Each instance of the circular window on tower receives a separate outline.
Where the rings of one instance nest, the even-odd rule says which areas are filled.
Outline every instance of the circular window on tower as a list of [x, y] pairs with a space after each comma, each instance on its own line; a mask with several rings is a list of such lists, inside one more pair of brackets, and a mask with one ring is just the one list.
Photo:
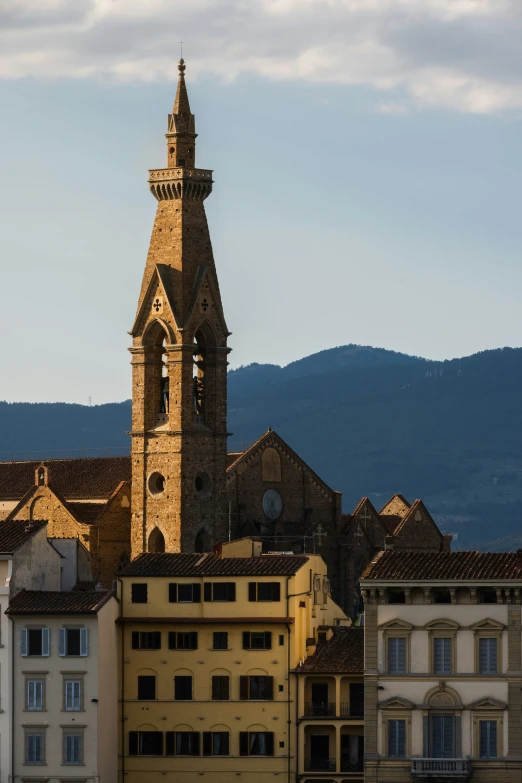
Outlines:
[[166, 482], [164, 477], [161, 473], [157, 472], [153, 472], [150, 476], [148, 482], [148, 486], [149, 492], [153, 495], [159, 495], [163, 493], [165, 489]]
[[199, 472], [196, 476], [194, 482], [194, 487], [197, 496], [201, 498], [206, 497], [210, 494], [211, 488], [211, 479], [208, 473], [203, 472]]
[[264, 494], [262, 503], [265, 516], [271, 520], [275, 520], [280, 516], [283, 505], [281, 496], [276, 490], [270, 489]]

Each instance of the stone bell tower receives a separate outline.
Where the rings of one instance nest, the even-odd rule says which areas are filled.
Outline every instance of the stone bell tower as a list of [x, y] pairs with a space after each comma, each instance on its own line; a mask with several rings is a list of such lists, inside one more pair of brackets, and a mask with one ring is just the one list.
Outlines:
[[168, 119], [167, 146], [167, 168], [150, 170], [149, 188], [158, 202], [132, 336], [132, 537], [132, 558], [145, 551], [191, 552], [208, 550], [216, 541], [224, 540], [228, 530], [226, 492], [227, 338], [229, 334], [224, 317], [209, 232], [203, 203], [212, 190], [212, 170], [195, 168], [195, 118], [191, 112], [185, 81], [185, 64], [182, 58], [178, 64], [179, 77], [173, 110]]

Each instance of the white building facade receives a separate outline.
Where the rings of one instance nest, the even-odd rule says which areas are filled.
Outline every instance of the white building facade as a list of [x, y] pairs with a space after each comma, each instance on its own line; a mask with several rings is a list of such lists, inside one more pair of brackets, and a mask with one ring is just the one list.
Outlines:
[[522, 758], [521, 559], [517, 553], [407, 553], [387, 551], [379, 553], [363, 574], [361, 586], [365, 603], [365, 781], [475, 781], [522, 781]]

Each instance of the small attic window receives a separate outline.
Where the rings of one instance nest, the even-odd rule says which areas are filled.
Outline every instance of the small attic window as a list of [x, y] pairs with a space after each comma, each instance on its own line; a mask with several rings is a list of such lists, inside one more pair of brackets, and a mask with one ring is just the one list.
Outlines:
[[478, 597], [478, 603], [497, 604], [497, 595], [496, 590], [481, 589], [483, 590], [479, 590]]
[[433, 603], [438, 604], [451, 604], [451, 596], [449, 590], [440, 589], [442, 590], [433, 590]]
[[388, 604], [405, 604], [406, 602], [405, 596], [405, 592], [403, 591], [390, 590], [388, 593]]
[[45, 472], [43, 468], [38, 469], [38, 484], [39, 486], [43, 486], [45, 481]]
[[323, 631], [319, 631], [317, 635], [317, 643], [319, 644], [323, 644], [327, 642], [327, 632]]

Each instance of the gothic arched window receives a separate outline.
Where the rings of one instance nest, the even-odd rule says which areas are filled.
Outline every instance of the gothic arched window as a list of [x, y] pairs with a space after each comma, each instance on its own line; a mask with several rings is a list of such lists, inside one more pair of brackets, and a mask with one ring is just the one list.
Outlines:
[[159, 528], [155, 527], [152, 531], [149, 537], [148, 542], [148, 552], [153, 553], [165, 553], [165, 540], [163, 534]]

